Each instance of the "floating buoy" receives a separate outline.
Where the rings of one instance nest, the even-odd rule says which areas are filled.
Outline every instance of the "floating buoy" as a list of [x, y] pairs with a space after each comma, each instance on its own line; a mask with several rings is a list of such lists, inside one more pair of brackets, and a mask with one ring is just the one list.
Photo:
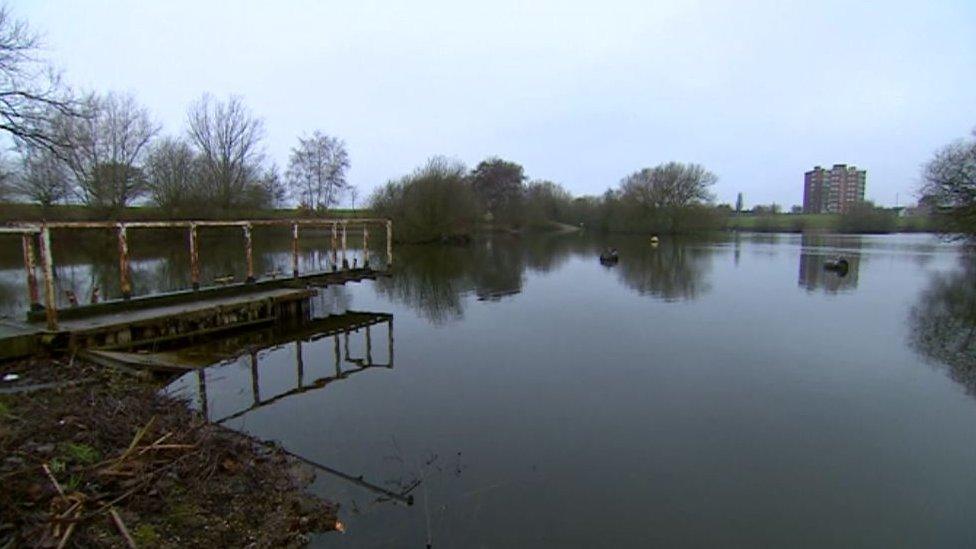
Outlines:
[[836, 272], [842, 276], [848, 272], [849, 268], [849, 263], [847, 259], [843, 258], [838, 258], [826, 261], [824, 264], [824, 269], [827, 270]]
[[605, 250], [599, 257], [601, 264], [608, 265], [613, 265], [617, 263], [619, 259], [618, 254], [616, 249], [612, 248], [611, 249]]
[[658, 236], [654, 235], [652, 237], [651, 235], [650, 241], [652, 245], [655, 245], [659, 243], [659, 239]]

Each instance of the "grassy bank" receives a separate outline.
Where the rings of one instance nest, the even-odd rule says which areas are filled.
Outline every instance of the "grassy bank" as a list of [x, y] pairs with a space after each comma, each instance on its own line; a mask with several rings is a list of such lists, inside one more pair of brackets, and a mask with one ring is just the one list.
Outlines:
[[40, 360], [0, 365], [0, 373], [22, 376], [15, 382], [4, 382], [0, 399], [0, 474], [4, 487], [0, 494], [0, 547], [41, 546], [93, 546], [198, 547], [293, 547], [306, 545], [308, 532], [336, 529], [335, 507], [301, 492], [313, 478], [281, 451], [209, 423], [178, 400], [159, 394], [159, 385], [75, 361]]
[[279, 219], [321, 217], [338, 218], [367, 217], [372, 215], [371, 211], [364, 209], [330, 209], [324, 214], [306, 210], [292, 209], [246, 210], [215, 212], [209, 215], [179, 216], [153, 206], [129, 207], [117, 212], [108, 212], [78, 205], [62, 205], [45, 208], [34, 204], [2, 203], [0, 207], [0, 223], [14, 221], [103, 221], [107, 219], [130, 221], [156, 221], [182, 219]]
[[838, 214], [780, 214], [758, 215], [743, 214], [729, 217], [726, 226], [729, 229], [760, 232], [845, 232], [868, 233], [911, 232], [934, 232], [939, 230], [939, 225], [936, 219], [921, 216], [907, 217], [894, 217], [877, 221], [868, 220], [867, 222], [851, 228], [845, 227], [845, 218]]

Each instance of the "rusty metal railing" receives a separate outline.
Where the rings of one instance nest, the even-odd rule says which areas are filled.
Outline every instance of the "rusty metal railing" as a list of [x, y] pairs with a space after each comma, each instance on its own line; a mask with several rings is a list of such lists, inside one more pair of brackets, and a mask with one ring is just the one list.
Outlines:
[[[54, 283], [54, 271], [51, 244], [51, 229], [111, 229], [116, 231], [119, 251], [119, 283], [123, 299], [131, 299], [132, 288], [129, 264], [128, 229], [163, 229], [184, 228], [188, 231], [191, 285], [194, 291], [200, 289], [200, 271], [198, 229], [210, 227], [239, 227], [243, 230], [246, 268], [246, 283], [255, 283], [252, 242], [252, 231], [255, 227], [266, 226], [290, 227], [292, 238], [292, 276], [299, 278], [299, 228], [331, 228], [331, 249], [333, 270], [341, 264], [343, 270], [350, 268], [347, 257], [347, 232], [350, 225], [363, 228], [364, 269], [369, 267], [369, 226], [385, 226], [387, 269], [393, 264], [392, 241], [392, 221], [385, 219], [363, 218], [345, 219], [301, 219], [220, 221], [200, 220], [176, 221], [90, 222], [52, 222], [48, 223], [16, 222], [0, 228], [0, 234], [21, 234], [30, 306], [32, 310], [44, 309], [48, 330], [56, 330], [58, 326], [58, 313]], [[44, 288], [44, 306], [40, 304], [38, 281], [36, 274], [37, 264], [34, 248], [35, 239], [37, 241]]]

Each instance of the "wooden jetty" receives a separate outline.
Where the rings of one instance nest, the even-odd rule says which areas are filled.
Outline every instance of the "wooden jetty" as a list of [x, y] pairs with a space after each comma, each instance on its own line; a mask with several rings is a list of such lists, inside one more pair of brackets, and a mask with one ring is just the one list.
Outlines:
[[[21, 234], [28, 293], [31, 307], [24, 321], [4, 319], [0, 322], [0, 360], [28, 355], [46, 349], [127, 349], [150, 348], [177, 340], [191, 339], [229, 330], [271, 324], [285, 320], [304, 318], [308, 313], [308, 298], [315, 294], [316, 288], [388, 275], [392, 262], [392, 222], [382, 219], [294, 219], [290, 220], [192, 221], [115, 223], [111, 222], [19, 223], [0, 228], [0, 233]], [[122, 299], [59, 309], [55, 303], [54, 266], [50, 242], [52, 229], [94, 229], [109, 229], [117, 233], [119, 256], [119, 283]], [[127, 232], [131, 229], [162, 229], [183, 228], [188, 231], [191, 289], [133, 297], [130, 278]], [[240, 227], [244, 234], [244, 258], [247, 274], [245, 282], [220, 286], [200, 287], [198, 231], [208, 227]], [[292, 277], [258, 279], [254, 275], [251, 235], [254, 227], [289, 226], [292, 234]], [[299, 237], [301, 228], [331, 228], [331, 270], [299, 273]], [[384, 270], [374, 270], [368, 246], [370, 226], [386, 228], [386, 256]], [[363, 264], [350, 268], [347, 256], [347, 234], [350, 228], [361, 231], [364, 253]], [[40, 266], [35, 257], [35, 245], [40, 253]], [[40, 286], [43, 286], [44, 304], [40, 303]]]

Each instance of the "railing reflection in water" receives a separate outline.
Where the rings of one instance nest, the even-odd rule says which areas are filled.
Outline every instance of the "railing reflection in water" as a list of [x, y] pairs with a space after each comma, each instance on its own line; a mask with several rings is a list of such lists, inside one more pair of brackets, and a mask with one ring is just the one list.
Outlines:
[[[344, 313], [311, 320], [291, 330], [272, 329], [219, 340], [197, 348], [182, 351], [183, 356], [191, 363], [212, 363], [209, 367], [198, 369], [173, 385], [187, 387], [195, 384], [200, 412], [214, 424], [225, 424], [257, 410], [297, 395], [325, 388], [334, 382], [346, 379], [357, 373], [376, 368], [392, 369], [394, 362], [393, 315], [386, 313], [358, 312], [348, 311]], [[238, 363], [246, 357], [250, 380], [250, 403], [243, 408], [213, 418], [210, 395], [227, 381], [219, 376], [207, 376], [209, 372]], [[261, 355], [270, 352], [281, 352], [290, 347], [293, 351], [295, 380], [293, 388], [268, 396], [261, 396], [262, 365]], [[293, 457], [321, 471], [375, 493], [383, 500], [411, 506], [414, 498], [408, 494], [415, 486], [403, 492], [395, 492], [365, 480], [362, 475], [349, 474], [279, 447]], [[331, 339], [331, 353], [334, 359], [333, 369], [330, 374], [306, 382], [306, 346]], [[376, 338], [386, 338], [386, 344], [385, 360], [375, 356]], [[362, 349], [358, 354], [354, 350], [355, 345]], [[195, 380], [190, 382], [189, 376], [195, 376]]]
[[[272, 329], [221, 340], [180, 352], [188, 361], [198, 363], [212, 363], [210, 367], [197, 369], [195, 373], [199, 406], [205, 417], [215, 423], [224, 423], [258, 409], [295, 395], [323, 388], [331, 383], [372, 368], [393, 368], [393, 316], [386, 313], [350, 312], [309, 321], [295, 329], [284, 331]], [[207, 381], [208, 371], [238, 362], [246, 356], [250, 374], [250, 403], [247, 407], [219, 417], [212, 417], [207, 387], [222, 384], [224, 380]], [[292, 348], [295, 377], [294, 387], [271, 396], [262, 396], [260, 379], [262, 373], [261, 354], [270, 351], [280, 351], [288, 347]], [[334, 370], [330, 375], [307, 381], [304, 346], [331, 338], [332, 354], [334, 358]], [[379, 363], [374, 355], [374, 345], [378, 330], [386, 340], [386, 358]], [[358, 337], [363, 349], [360, 355], [354, 354], [350, 342]]]

